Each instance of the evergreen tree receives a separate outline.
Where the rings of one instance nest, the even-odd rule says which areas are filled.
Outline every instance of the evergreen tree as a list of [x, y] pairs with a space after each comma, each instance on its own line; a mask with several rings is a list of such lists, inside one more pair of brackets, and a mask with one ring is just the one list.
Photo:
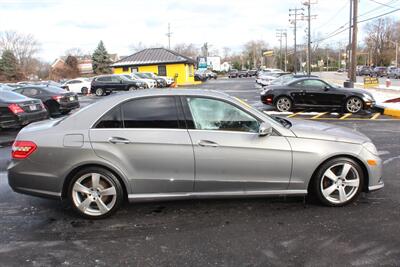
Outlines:
[[100, 41], [96, 49], [92, 55], [92, 67], [95, 74], [104, 74], [111, 73], [111, 69], [110, 65], [112, 62], [106, 49], [103, 43], [103, 41]]
[[11, 81], [12, 80], [17, 80], [21, 78], [21, 73], [19, 68], [18, 61], [14, 54], [11, 50], [7, 49], [3, 51], [2, 56], [0, 60], [0, 72], [4, 79]]

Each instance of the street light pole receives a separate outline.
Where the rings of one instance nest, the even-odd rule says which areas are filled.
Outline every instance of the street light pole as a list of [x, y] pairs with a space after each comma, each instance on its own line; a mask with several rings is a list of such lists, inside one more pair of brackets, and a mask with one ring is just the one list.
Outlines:
[[284, 35], [285, 39], [285, 49], [284, 64], [284, 71], [287, 72], [287, 34], [285, 31]]
[[310, 0], [308, 0], [308, 48], [307, 65], [307, 72], [310, 77], [311, 71], [311, 31], [310, 27], [311, 23], [311, 5]]

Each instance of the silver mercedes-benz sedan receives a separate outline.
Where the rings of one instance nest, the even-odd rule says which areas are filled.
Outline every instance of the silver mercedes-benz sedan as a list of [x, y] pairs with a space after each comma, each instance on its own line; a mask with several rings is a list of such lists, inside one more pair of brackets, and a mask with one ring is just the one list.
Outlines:
[[66, 118], [35, 123], [24, 128], [18, 135], [12, 149], [12, 161], [8, 168], [9, 183], [14, 191], [43, 197], [67, 198], [76, 211], [86, 218], [102, 218], [114, 213], [125, 199], [133, 201], [206, 197], [293, 195], [313, 194], [321, 203], [330, 206], [342, 206], [354, 201], [361, 192], [367, 192], [383, 188], [382, 165], [375, 146], [366, 136], [350, 129], [317, 122], [271, 117], [251, 107], [242, 101], [222, 93], [204, 90], [150, 90], [119, 94], [102, 100], [87, 107]]

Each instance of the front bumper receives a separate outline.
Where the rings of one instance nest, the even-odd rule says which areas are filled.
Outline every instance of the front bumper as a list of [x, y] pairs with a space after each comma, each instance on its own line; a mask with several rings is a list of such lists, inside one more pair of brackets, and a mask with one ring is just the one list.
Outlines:
[[[367, 150], [367, 149], [363, 147], [360, 153], [360, 157], [362, 160], [367, 171], [368, 175], [368, 183], [366, 187], [365, 186], [365, 191], [370, 192], [378, 190], [383, 188], [384, 184], [382, 176], [383, 170], [383, 164], [381, 159], [379, 156], [375, 155]], [[372, 161], [376, 163], [372, 165], [368, 161]]]

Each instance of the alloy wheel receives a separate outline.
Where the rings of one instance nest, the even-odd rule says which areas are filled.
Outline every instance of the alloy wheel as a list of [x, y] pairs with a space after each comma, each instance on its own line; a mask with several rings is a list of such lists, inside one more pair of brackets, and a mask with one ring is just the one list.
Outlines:
[[97, 88], [99, 89], [96, 89], [95, 93], [97, 96], [101, 96], [104, 95], [104, 90], [101, 88]]
[[359, 112], [362, 108], [363, 105], [362, 100], [356, 97], [351, 97], [346, 103], [346, 107], [347, 111], [351, 113], [355, 113]]
[[320, 186], [321, 191], [324, 198], [331, 203], [336, 204], [343, 204], [351, 200], [357, 194], [360, 184], [360, 175], [358, 171], [352, 164], [348, 163], [338, 163], [328, 168], [324, 173], [321, 179]]
[[116, 188], [110, 179], [104, 175], [97, 173], [87, 173], [78, 178], [73, 185], [72, 190], [72, 200], [74, 205], [83, 213], [90, 216], [99, 216], [103, 215], [107, 213], [115, 206], [117, 199], [117, 192]]
[[290, 110], [292, 105], [291, 100], [285, 97], [280, 97], [282, 98], [279, 98], [276, 104], [278, 111], [285, 112]]

